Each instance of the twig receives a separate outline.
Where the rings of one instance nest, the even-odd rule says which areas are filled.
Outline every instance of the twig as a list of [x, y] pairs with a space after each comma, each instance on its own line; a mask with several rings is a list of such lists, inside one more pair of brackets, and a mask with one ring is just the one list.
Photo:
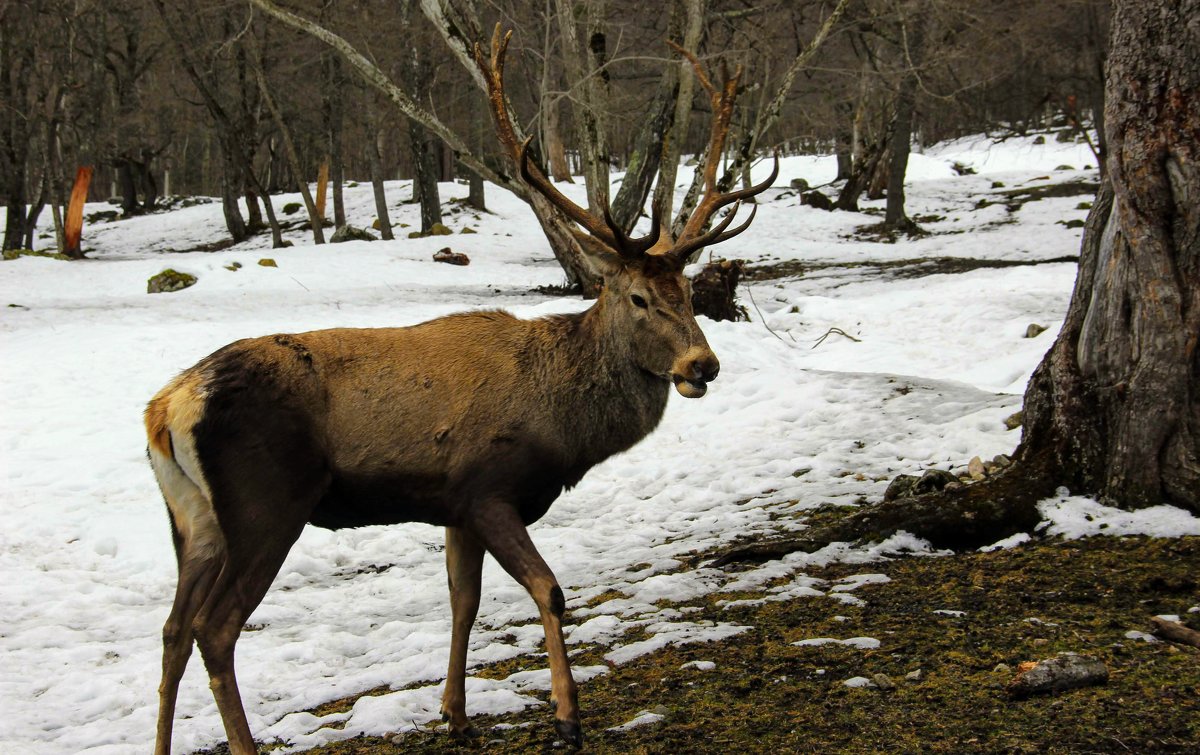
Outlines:
[[1152, 617], [1150, 621], [1154, 627], [1153, 634], [1163, 639], [1200, 648], [1200, 633], [1178, 622], [1165, 620], [1159, 617]]
[[827, 332], [818, 339], [810, 348], [814, 349], [822, 343], [829, 335], [834, 334], [843, 336], [855, 342], [861, 343], [861, 339], [855, 337], [850, 335], [841, 329], [836, 327], [831, 327]]
[[766, 330], [782, 342], [787, 343], [780, 335], [768, 325], [765, 317], [759, 308], [753, 296], [751, 289], [747, 283], [743, 283], [747, 295]]

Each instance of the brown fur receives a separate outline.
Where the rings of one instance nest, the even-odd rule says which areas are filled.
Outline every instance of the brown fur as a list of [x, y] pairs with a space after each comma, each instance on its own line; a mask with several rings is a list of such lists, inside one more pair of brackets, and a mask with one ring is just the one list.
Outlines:
[[232, 653], [241, 626], [259, 601], [306, 521], [330, 528], [422, 520], [447, 527], [447, 557], [454, 617], [451, 660], [443, 706], [454, 732], [468, 729], [463, 684], [467, 642], [479, 599], [478, 571], [485, 549], [532, 594], [545, 625], [560, 734], [579, 742], [578, 709], [561, 630], [564, 599], [559, 585], [524, 531], [566, 487], [574, 485], [590, 467], [642, 440], [660, 421], [673, 380], [682, 395], [700, 396], [719, 367], [692, 315], [687, 283], [673, 262], [651, 259], [612, 264], [605, 292], [586, 313], [524, 321], [502, 311], [456, 314], [407, 328], [337, 329], [250, 339], [230, 344], [181, 374], [151, 400], [145, 415], [151, 461], [171, 513], [178, 545], [180, 584], [164, 634], [164, 673], [160, 696], [158, 752], [168, 752], [176, 691], [193, 637], [200, 646], [234, 752], [252, 752], [253, 743], [233, 678]]

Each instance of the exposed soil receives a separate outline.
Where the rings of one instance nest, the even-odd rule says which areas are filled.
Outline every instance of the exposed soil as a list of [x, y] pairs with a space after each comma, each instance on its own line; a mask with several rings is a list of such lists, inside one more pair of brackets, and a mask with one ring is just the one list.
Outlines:
[[[936, 558], [918, 557], [866, 565], [837, 565], [807, 573], [827, 580], [865, 572], [886, 573], [891, 582], [865, 585], [852, 592], [864, 605], [841, 605], [821, 596], [724, 610], [717, 601], [760, 596], [718, 594], [694, 603], [703, 611], [690, 617], [750, 624], [753, 629], [727, 641], [670, 648], [612, 668], [610, 673], [580, 685], [587, 751], [600, 753], [917, 752], [952, 753], [1181, 753], [1200, 749], [1200, 649], [1125, 637], [1130, 630], [1149, 631], [1150, 616], [1175, 613], [1200, 629], [1200, 614], [1186, 612], [1200, 602], [1200, 538], [1163, 539], [1098, 537], [1079, 541], [1029, 544], [1014, 550]], [[393, 739], [360, 738], [310, 751], [325, 754], [481, 751], [507, 753], [558, 750], [547, 705], [513, 715], [473, 719], [483, 736], [466, 744], [453, 741], [443, 732], [406, 733]], [[1103, 659], [1111, 673], [1107, 685], [1014, 701], [1005, 692], [1019, 662], [1052, 658], [1060, 652], [1076, 652]], [[865, 650], [840, 645], [794, 646], [801, 638], [870, 636], [881, 641], [879, 649]], [[476, 672], [493, 678], [544, 665], [544, 658], [513, 660]], [[843, 680], [883, 673], [897, 684], [894, 690], [846, 687]], [[666, 720], [622, 732], [607, 731], [653, 708]], [[604, 662], [594, 648], [573, 658], [578, 665]], [[715, 661], [714, 671], [679, 668], [691, 660]], [[348, 708], [352, 699], [325, 706], [321, 712]], [[920, 680], [905, 680], [905, 674], [920, 669]]]
[[747, 267], [743, 278], [748, 281], [763, 281], [800, 276], [830, 269], [860, 269], [867, 275], [893, 279], [909, 279], [941, 274], [959, 274], [986, 268], [1003, 268], [1060, 263], [1077, 263], [1079, 258], [1076, 254], [1046, 259], [1030, 260], [1002, 260], [952, 257], [940, 257], [883, 261], [817, 263], [790, 261]]

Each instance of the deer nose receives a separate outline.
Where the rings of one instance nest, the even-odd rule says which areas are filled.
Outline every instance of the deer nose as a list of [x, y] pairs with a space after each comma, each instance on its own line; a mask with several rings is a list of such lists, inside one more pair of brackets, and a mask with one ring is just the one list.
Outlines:
[[685, 397], [694, 398], [702, 397], [707, 391], [707, 383], [715, 379], [719, 372], [720, 364], [715, 354], [706, 348], [698, 347], [692, 347], [677, 361], [672, 373], [672, 378], [677, 391]]

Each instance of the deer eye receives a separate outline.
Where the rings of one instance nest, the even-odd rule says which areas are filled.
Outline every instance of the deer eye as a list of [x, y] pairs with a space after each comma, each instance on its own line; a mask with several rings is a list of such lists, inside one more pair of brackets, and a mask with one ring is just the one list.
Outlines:
[[634, 305], [640, 308], [645, 309], [649, 307], [645, 299], [640, 296], [636, 294], [632, 294], [631, 299]]

